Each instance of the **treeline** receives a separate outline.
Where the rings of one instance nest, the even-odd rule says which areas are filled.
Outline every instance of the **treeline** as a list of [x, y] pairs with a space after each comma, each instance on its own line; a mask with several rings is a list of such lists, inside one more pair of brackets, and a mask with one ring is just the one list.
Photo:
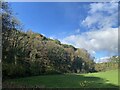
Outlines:
[[32, 32], [32, 31], [23, 32], [20, 25], [19, 21], [16, 19], [12, 13], [12, 12], [7, 3], [3, 2], [5, 3], [2, 3], [2, 42], [3, 50], [2, 48], [3, 53], [2, 58], [2, 69], [3, 79], [7, 78], [11, 78], [28, 76], [45, 74], [49, 74], [72, 73], [77, 73], [94, 72], [95, 70], [95, 63], [90, 55], [86, 50], [73, 47], [72, 45], [61, 44], [61, 42], [57, 40], [54, 40], [47, 38], [44, 36], [40, 34]]
[[95, 70], [98, 71], [105, 71], [114, 69], [118, 69], [118, 66], [120, 58], [119, 56], [113, 56], [109, 58], [108, 62], [98, 63], [95, 64]]

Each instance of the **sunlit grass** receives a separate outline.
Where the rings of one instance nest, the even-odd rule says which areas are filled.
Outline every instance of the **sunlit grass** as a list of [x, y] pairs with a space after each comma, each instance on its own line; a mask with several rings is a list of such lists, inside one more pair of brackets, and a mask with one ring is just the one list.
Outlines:
[[103, 72], [95, 73], [83, 74], [86, 76], [93, 76], [102, 78], [108, 81], [105, 83], [111, 83], [115, 85], [118, 85], [118, 70], [111, 70], [109, 71]]
[[96, 73], [82, 74], [73, 74], [57, 75], [50, 75], [38, 76], [28, 77], [24, 78], [16, 79], [7, 80], [6, 83], [13, 83], [17, 85], [20, 85], [30, 87], [36, 87], [34, 86], [43, 87], [66, 87], [64, 88], [68, 87], [73, 88], [77, 87], [75, 88], [82, 87], [86, 87], [90, 88], [90, 87], [94, 88], [111, 87], [117, 87], [118, 85], [118, 70], [113, 70], [109, 71]]

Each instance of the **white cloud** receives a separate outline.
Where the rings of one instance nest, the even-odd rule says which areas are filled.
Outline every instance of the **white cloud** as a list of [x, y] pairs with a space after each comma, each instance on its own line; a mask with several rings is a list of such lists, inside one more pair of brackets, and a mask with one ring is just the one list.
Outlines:
[[82, 22], [83, 25], [88, 27], [89, 28], [95, 28], [96, 27], [101, 29], [102, 28], [106, 28], [111, 27], [117, 25], [118, 19], [117, 20], [118, 14], [118, 3], [114, 3], [110, 2], [112, 3], [91, 3], [90, 6], [90, 10], [88, 11], [88, 15]]
[[76, 47], [80, 48], [84, 48], [88, 50], [89, 52], [94, 53], [98, 51], [103, 51], [105, 50], [112, 53], [115, 52], [113, 53], [117, 53], [118, 45], [118, 28], [110, 28], [107, 30], [91, 31], [84, 33], [83, 33], [80, 35], [71, 35], [67, 37], [62, 40], [61, 39], [62, 43], [64, 43], [71, 44], [75, 46]]
[[47, 36], [45, 34], [41, 33], [43, 36]]
[[75, 30], [76, 33], [79, 33], [80, 31], [80, 29]]
[[114, 3], [112, 2], [110, 3], [94, 3], [90, 4], [90, 9], [89, 13], [93, 14], [91, 13], [93, 13], [105, 11], [106, 12], [112, 14], [118, 10], [118, 8], [116, 8], [118, 5], [118, 3]]
[[107, 57], [104, 57], [96, 59], [96, 63], [100, 63], [109, 61], [110, 57], [106, 56]]
[[55, 36], [51, 36], [48, 38], [52, 39], [56, 39], [56, 37]]
[[[87, 17], [80, 23], [84, 26], [87, 27], [88, 31], [89, 32], [84, 32], [80, 34], [75, 35], [75, 34], [68, 36], [61, 40], [62, 43], [65, 43], [73, 45], [76, 47], [80, 48], [84, 48], [89, 51], [92, 55], [95, 55], [97, 52], [102, 51], [108, 52], [107, 55], [110, 56], [113, 54], [117, 54], [118, 52], [118, 3], [115, 3], [111, 2], [109, 3], [91, 3], [89, 7], [89, 9]], [[102, 61], [103, 61], [103, 57], [102, 59], [98, 59]]]

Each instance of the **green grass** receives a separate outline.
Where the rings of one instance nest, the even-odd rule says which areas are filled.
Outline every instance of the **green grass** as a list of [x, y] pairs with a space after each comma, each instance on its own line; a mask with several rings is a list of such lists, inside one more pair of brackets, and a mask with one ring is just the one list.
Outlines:
[[6, 80], [4, 83], [11, 83], [20, 86], [35, 87], [35, 86], [40, 87], [62, 87], [60, 88], [64, 87], [67, 88], [67, 87], [74, 88], [84, 87], [91, 88], [106, 88], [117, 87], [118, 85], [118, 70], [113, 70], [109, 71], [96, 73], [80, 74], [73, 74], [57, 75], [52, 75], [36, 76], [23, 78], [15, 79]]

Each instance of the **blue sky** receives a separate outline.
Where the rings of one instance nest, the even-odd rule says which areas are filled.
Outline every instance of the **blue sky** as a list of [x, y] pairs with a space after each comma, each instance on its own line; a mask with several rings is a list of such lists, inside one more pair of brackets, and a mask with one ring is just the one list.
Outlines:
[[58, 2], [58, 3], [47, 2], [47, 3], [40, 2], [34, 3], [36, 2], [26, 2], [28, 3], [22, 2], [14, 2], [10, 3], [12, 8], [15, 13], [17, 13], [16, 17], [24, 24], [24, 29], [27, 30], [31, 29], [32, 31], [40, 33], [46, 36], [47, 37], [60, 40], [63, 43], [65, 43], [73, 45], [78, 48], [84, 48], [88, 50], [91, 54], [97, 58], [109, 57], [109, 56], [118, 54], [117, 53], [117, 38], [117, 27], [118, 29], [117, 22], [117, 3], [81, 3], [83, 2], [75, 3], [67, 3], [63, 2], [63, 3]]
[[76, 30], [80, 27], [79, 23], [80, 21], [78, 20], [81, 20], [86, 17], [84, 16], [87, 15], [87, 12], [84, 12], [88, 9], [86, 8], [81, 8], [83, 7], [87, 7], [88, 4], [84, 3], [80, 4], [82, 3], [44, 3], [38, 2], [40, 3], [33, 2], [35, 3], [31, 2], [27, 3], [23, 2], [24, 3], [20, 3], [16, 2], [18, 3], [12, 3], [11, 5], [14, 11], [15, 12], [19, 14], [17, 15], [16, 15], [21, 21], [25, 26], [25, 29], [31, 29], [36, 32], [38, 32], [44, 34], [48, 37], [55, 36], [59, 36], [57, 37], [62, 38], [65, 36], [61, 34], [68, 34], [75, 33], [75, 28]]

